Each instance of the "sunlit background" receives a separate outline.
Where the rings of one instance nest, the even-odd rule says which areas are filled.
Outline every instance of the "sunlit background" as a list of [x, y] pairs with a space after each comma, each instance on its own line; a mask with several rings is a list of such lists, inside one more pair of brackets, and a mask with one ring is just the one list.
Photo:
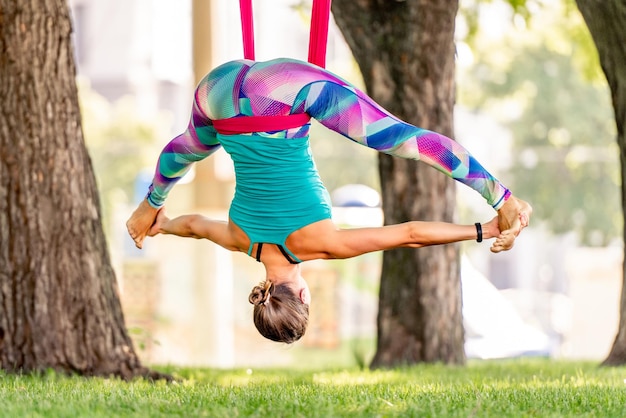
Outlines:
[[[535, 208], [535, 216], [510, 253], [492, 255], [486, 243], [462, 243], [462, 283], [467, 357], [474, 358], [533, 356], [601, 360], [607, 355], [617, 329], [622, 261], [621, 219], [618, 154], [610, 95], [579, 13], [559, 0], [529, 1], [529, 16], [515, 15], [503, 1], [476, 3], [462, 0], [457, 25], [457, 65], [458, 101], [455, 111], [456, 139], [468, 148], [487, 168]], [[265, 278], [263, 268], [247, 255], [231, 253], [207, 242], [164, 236], [148, 240], [143, 251], [136, 250], [125, 230], [125, 220], [144, 196], [160, 149], [187, 126], [195, 83], [192, 14], [192, 0], [71, 0], [84, 132], [98, 178], [106, 231], [118, 279], [126, 320], [139, 353], [145, 363], [233, 367], [282, 365], [299, 366], [367, 364], [374, 353], [381, 253], [374, 253], [350, 260], [305, 263], [302, 269], [314, 295], [308, 335], [291, 347], [270, 342], [259, 336], [251, 321], [252, 306], [246, 300], [251, 287]], [[315, 125], [311, 140], [319, 171], [333, 197], [335, 220], [345, 226], [381, 225], [377, 154]], [[256, 53], [259, 60], [283, 56], [307, 59], [310, 4], [296, 0], [272, 0], [271, 8], [261, 1], [255, 2]], [[172, 192], [165, 206], [171, 215], [197, 212], [225, 220], [234, 183], [231, 161], [221, 150], [208, 161], [198, 165]], [[232, 0], [197, 1], [196, 31], [207, 37], [195, 44], [209, 68], [242, 55], [238, 4]], [[361, 87], [358, 68], [334, 24], [329, 33], [327, 68]], [[495, 214], [474, 191], [458, 186], [458, 222], [488, 221]]]

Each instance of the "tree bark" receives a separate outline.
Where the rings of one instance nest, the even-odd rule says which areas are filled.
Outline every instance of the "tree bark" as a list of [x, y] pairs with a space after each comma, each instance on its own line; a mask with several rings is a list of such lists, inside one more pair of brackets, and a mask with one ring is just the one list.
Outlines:
[[[453, 119], [455, 62], [454, 27], [458, 0], [417, 0], [395, 1], [369, 0], [334, 0], [333, 15], [360, 67], [368, 93], [387, 110], [410, 123], [453, 137]], [[415, 250], [403, 249], [384, 252], [379, 303], [377, 351], [371, 367], [390, 367], [421, 362], [440, 362], [462, 365], [465, 361], [461, 303], [459, 251], [457, 244]], [[381, 154], [379, 162], [385, 224], [390, 224], [413, 220], [453, 221], [456, 186], [452, 180], [427, 165]]]
[[[626, 39], [623, 34], [626, 26], [626, 0], [575, 0], [589, 29], [598, 51], [601, 65], [608, 82], [611, 93], [617, 127], [617, 142], [619, 147], [622, 177], [622, 204], [626, 226], [626, 70]], [[623, 271], [623, 281], [620, 308], [620, 321], [617, 335], [610, 353], [603, 363], [605, 365], [621, 365], [626, 363], [626, 251], [625, 253]], [[626, 242], [626, 227], [624, 233], [624, 242]]]
[[28, 372], [49, 369], [86, 375], [119, 376], [126, 379], [139, 375], [158, 377], [141, 365], [125, 327], [114, 272], [111, 265], [101, 223], [99, 199], [91, 163], [83, 140], [75, 77], [75, 67], [71, 43], [71, 24], [66, 0], [0, 0], [0, 157], [0, 367], [9, 372]]

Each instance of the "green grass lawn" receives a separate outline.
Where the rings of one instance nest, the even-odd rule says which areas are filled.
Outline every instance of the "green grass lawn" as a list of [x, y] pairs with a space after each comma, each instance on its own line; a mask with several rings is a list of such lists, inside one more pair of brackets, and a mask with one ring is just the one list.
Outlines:
[[175, 375], [177, 383], [153, 382], [139, 380], [128, 383], [113, 379], [66, 377], [51, 373], [40, 376], [19, 376], [0, 374], [0, 416], [5, 417], [258, 417], [575, 417], [626, 417], [626, 367], [606, 368], [594, 363], [535, 360], [471, 362], [463, 368], [438, 365], [422, 365], [398, 370], [327, 370], [321, 371], [277, 369], [231, 370], [198, 369], [162, 367], [157, 369]]

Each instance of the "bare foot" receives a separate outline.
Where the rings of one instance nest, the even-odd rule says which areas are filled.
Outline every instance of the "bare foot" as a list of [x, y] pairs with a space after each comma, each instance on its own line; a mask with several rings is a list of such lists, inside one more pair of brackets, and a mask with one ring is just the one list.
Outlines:
[[513, 230], [508, 230], [498, 236], [492, 245], [490, 249], [492, 252], [497, 253], [509, 250], [513, 247], [515, 239], [516, 238], [512, 231]]
[[532, 213], [532, 208], [530, 204], [511, 195], [498, 212], [498, 222], [501, 233], [492, 246], [491, 251], [495, 253], [510, 250], [513, 246], [516, 238], [523, 228], [527, 227]]
[[143, 241], [154, 223], [159, 209], [154, 208], [144, 199], [133, 213], [126, 223], [127, 229], [137, 248], [142, 249]]

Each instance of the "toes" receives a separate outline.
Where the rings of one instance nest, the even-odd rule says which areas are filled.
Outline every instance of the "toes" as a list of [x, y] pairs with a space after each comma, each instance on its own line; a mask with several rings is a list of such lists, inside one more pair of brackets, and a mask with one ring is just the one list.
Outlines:
[[510, 250], [514, 246], [514, 242], [516, 238], [516, 236], [512, 230], [508, 230], [501, 233], [493, 244], [491, 248], [491, 252], [497, 253]]

